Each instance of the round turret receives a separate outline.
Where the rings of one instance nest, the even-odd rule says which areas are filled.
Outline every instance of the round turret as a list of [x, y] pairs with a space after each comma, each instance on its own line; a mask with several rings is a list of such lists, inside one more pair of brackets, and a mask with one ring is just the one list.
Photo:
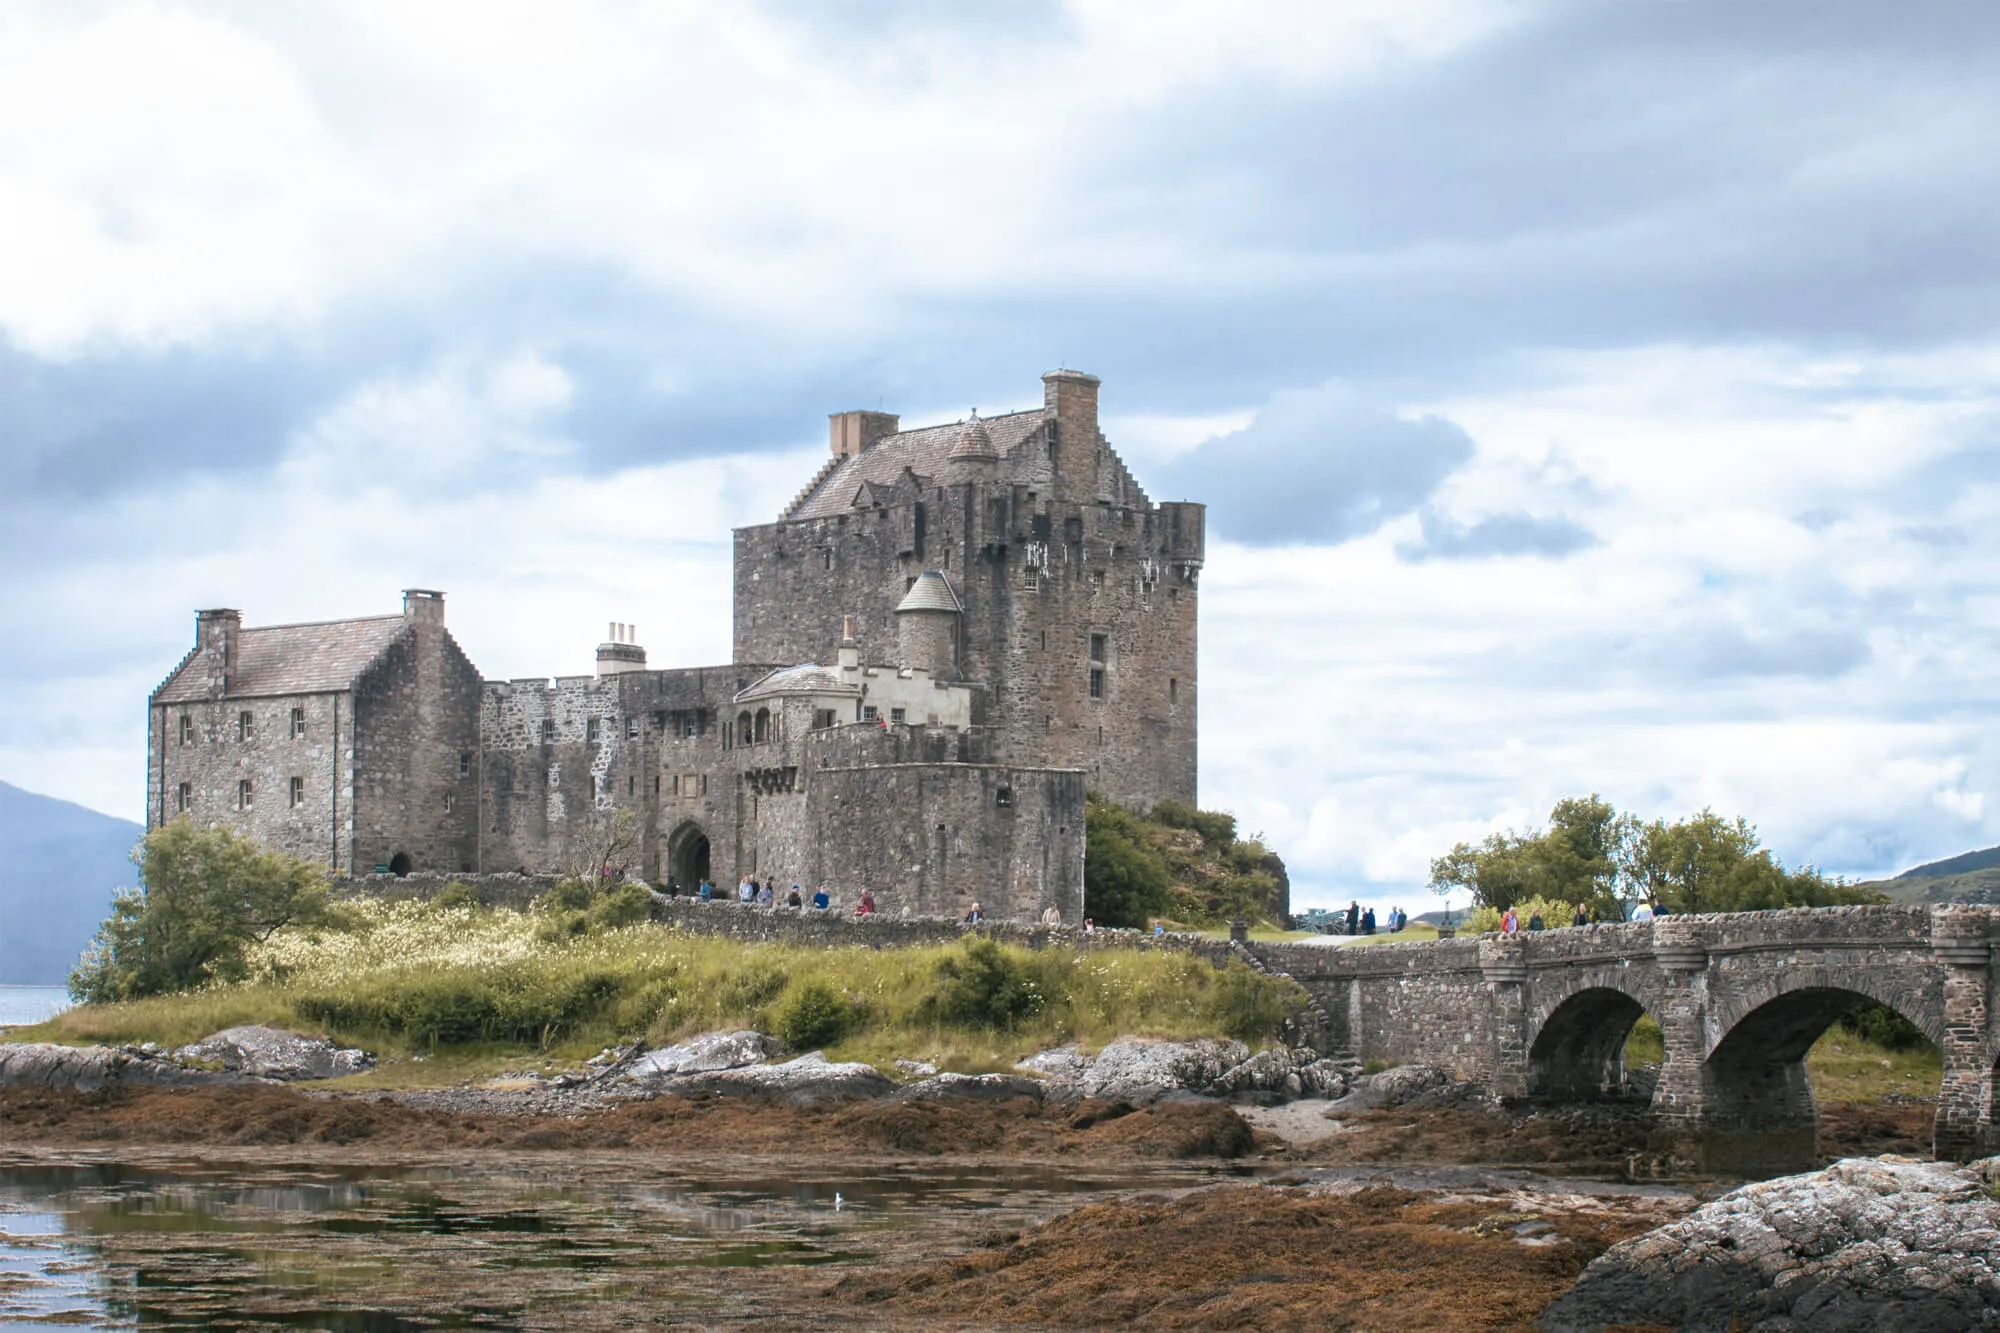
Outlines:
[[919, 576], [896, 609], [900, 665], [927, 671], [935, 678], [949, 678], [956, 674], [958, 628], [963, 607], [942, 571], [930, 570]]

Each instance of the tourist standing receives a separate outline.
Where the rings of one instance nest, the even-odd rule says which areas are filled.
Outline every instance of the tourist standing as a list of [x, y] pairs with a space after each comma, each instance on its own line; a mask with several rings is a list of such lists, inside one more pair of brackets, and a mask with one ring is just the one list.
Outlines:
[[1519, 921], [1517, 913], [1513, 907], [1508, 907], [1502, 917], [1502, 933], [1511, 936], [1517, 934], [1519, 930]]

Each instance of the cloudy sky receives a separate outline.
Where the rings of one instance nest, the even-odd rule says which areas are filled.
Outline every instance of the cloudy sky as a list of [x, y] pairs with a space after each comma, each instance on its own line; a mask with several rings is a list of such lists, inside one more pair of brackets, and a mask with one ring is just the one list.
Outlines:
[[1154, 495], [1211, 504], [1202, 616], [1202, 798], [1265, 833], [1293, 865], [1297, 902], [1415, 902], [1430, 858], [1457, 840], [1537, 821], [1558, 796], [1595, 791], [1644, 814], [1743, 813], [1787, 861], [1865, 877], [2000, 840], [2000, 243], [2000, 6], [1824, 0], [1349, 0], [1254, 4], [588, 3], [60, 3], [0, 6], [0, 777], [135, 819], [143, 812], [143, 699], [191, 642], [193, 607], [232, 604], [258, 624], [395, 610], [403, 586], [446, 588], [452, 628], [489, 677], [584, 672], [607, 620], [635, 621], [656, 665], [727, 660], [729, 528], [770, 519], [819, 463], [828, 411], [881, 404], [913, 424], [1035, 404], [1042, 370], [1065, 364], [1102, 375], [1107, 432]]

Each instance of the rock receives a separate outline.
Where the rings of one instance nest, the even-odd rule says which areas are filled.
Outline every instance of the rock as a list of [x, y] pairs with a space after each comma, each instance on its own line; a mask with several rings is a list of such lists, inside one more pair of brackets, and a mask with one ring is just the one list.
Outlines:
[[817, 1052], [784, 1063], [702, 1071], [662, 1078], [662, 1087], [667, 1092], [769, 1098], [797, 1108], [833, 1101], [878, 1098], [894, 1091], [894, 1084], [872, 1066], [864, 1063], [829, 1063]]
[[1280, 1101], [1308, 1097], [1339, 1097], [1347, 1091], [1347, 1079], [1337, 1066], [1308, 1049], [1276, 1047], [1252, 1054], [1240, 1042], [1211, 1040], [1184, 1042], [1129, 1040], [1109, 1044], [1093, 1058], [1073, 1046], [1040, 1052], [1019, 1066], [1046, 1078], [1050, 1094], [1065, 1102], [1099, 1098], [1148, 1104], [1179, 1092], [1262, 1101]]
[[2000, 1204], [1990, 1190], [2000, 1175], [2000, 1157], [1964, 1167], [1887, 1157], [1843, 1160], [1822, 1171], [1744, 1186], [1667, 1226], [1615, 1246], [1589, 1265], [1574, 1287], [1546, 1308], [1536, 1326], [1546, 1333], [1583, 1333], [1617, 1325], [1665, 1325], [1698, 1333], [1840, 1333], [1868, 1329], [2000, 1329]]
[[0, 1086], [28, 1086], [89, 1092], [115, 1085], [186, 1085], [228, 1079], [232, 1076], [208, 1074], [131, 1047], [74, 1047], [38, 1043], [30, 1044], [0, 1044]]
[[937, 1074], [938, 1070], [934, 1064], [925, 1061], [898, 1059], [894, 1063], [900, 1073], [915, 1078], [926, 1078]]
[[365, 1051], [340, 1047], [325, 1038], [310, 1038], [268, 1027], [251, 1025], [229, 1028], [174, 1052], [174, 1058], [184, 1063], [218, 1064], [224, 1069], [257, 1077], [286, 1081], [325, 1079], [365, 1072], [375, 1067], [375, 1058]]
[[936, 1101], [958, 1100], [995, 1102], [1024, 1097], [1039, 1101], [1045, 1096], [1044, 1086], [1036, 1079], [1018, 1075], [997, 1074], [971, 1075], [943, 1073], [910, 1085], [897, 1094], [901, 1100]]
[[1437, 1066], [1414, 1064], [1388, 1069], [1373, 1076], [1369, 1085], [1370, 1091], [1382, 1106], [1400, 1106], [1447, 1087], [1454, 1082], [1453, 1074]]
[[754, 1030], [707, 1033], [684, 1043], [660, 1048], [640, 1056], [622, 1069], [622, 1077], [636, 1080], [733, 1069], [761, 1064], [781, 1051], [779, 1043]]
[[1241, 1042], [1209, 1040], [1178, 1042], [1129, 1039], [1108, 1044], [1094, 1057], [1085, 1056], [1073, 1045], [1039, 1053], [1020, 1063], [1020, 1068], [1046, 1076], [1051, 1094], [1066, 1102], [1095, 1097], [1149, 1103], [1175, 1091], [1207, 1091], [1222, 1074], [1247, 1060], [1249, 1053]]

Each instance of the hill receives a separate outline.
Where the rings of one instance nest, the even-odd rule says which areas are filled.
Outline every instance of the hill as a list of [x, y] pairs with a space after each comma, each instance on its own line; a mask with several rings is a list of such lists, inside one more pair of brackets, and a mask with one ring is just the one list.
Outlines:
[[2000, 847], [1992, 847], [1925, 864], [1905, 871], [1894, 878], [1901, 879], [1921, 879], [1957, 876], [1988, 869], [2000, 868]]
[[144, 832], [137, 824], [0, 782], [0, 984], [61, 984], [108, 911], [113, 891], [138, 882], [128, 854]]

